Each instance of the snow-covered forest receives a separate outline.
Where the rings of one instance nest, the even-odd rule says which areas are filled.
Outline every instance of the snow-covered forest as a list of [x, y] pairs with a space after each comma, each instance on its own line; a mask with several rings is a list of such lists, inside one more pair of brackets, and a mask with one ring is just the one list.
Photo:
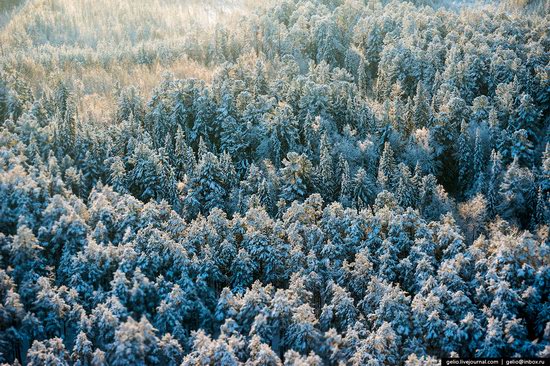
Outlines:
[[9, 365], [266, 365], [376, 365], [436, 366], [442, 357], [550, 357], [550, 2], [516, 1], [447, 4], [437, 0], [283, 0], [279, 1], [119, 0], [9, 0], [0, 8], [0, 362]]

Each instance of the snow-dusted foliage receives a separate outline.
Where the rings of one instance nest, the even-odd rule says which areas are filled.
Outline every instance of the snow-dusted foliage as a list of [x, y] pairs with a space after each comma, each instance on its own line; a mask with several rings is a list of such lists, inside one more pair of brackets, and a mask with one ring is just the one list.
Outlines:
[[[112, 6], [122, 25], [108, 39], [100, 25], [96, 33], [80, 28], [107, 14], [104, 9], [83, 20], [77, 6], [94, 6], [87, 0], [27, 0], [0, 34], [0, 362], [15, 365], [437, 365], [441, 357], [550, 356], [550, 141], [549, 14], [489, 4], [447, 8], [438, 1], [282, 0], [261, 7], [231, 23], [179, 25], [169, 12], [183, 13], [178, 1], [98, 1], [99, 6]], [[155, 79], [156, 87], [128, 77], [131, 68]], [[162, 9], [165, 18], [152, 21], [150, 3]], [[182, 61], [203, 71], [181, 76]], [[178, 35], [162, 28], [171, 26], [183, 33]], [[66, 7], [68, 20], [59, 14]]]

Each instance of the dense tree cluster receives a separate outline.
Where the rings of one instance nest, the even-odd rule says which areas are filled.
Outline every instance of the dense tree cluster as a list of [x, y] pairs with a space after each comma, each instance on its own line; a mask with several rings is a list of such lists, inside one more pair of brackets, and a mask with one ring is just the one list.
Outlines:
[[147, 99], [138, 87], [115, 89], [116, 106], [107, 122], [79, 112], [82, 100], [71, 80], [62, 80], [40, 91], [28, 84], [21, 70], [3, 71], [0, 87], [0, 362], [36, 365], [436, 365], [439, 357], [550, 356], [550, 275], [548, 225], [550, 221], [550, 17], [529, 13], [510, 14], [491, 6], [447, 10], [399, 1], [284, 0], [244, 18], [238, 30], [219, 27], [209, 41], [196, 41], [184, 56], [217, 69], [211, 81], [179, 79], [168, 73]]

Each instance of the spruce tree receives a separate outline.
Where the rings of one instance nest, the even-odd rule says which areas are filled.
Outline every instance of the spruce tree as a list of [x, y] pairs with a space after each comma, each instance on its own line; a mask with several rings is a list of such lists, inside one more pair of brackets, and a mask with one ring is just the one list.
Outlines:
[[309, 189], [311, 176], [310, 176], [312, 167], [310, 162], [304, 154], [300, 155], [293, 152], [288, 153], [286, 158], [283, 162], [283, 167], [280, 171], [282, 180], [282, 188], [280, 198], [284, 199], [288, 204], [296, 200], [302, 200], [307, 196]]
[[363, 208], [367, 205], [372, 203], [374, 199], [376, 193], [376, 189], [373, 180], [363, 168], [359, 168], [355, 176], [353, 181], [355, 206], [358, 208]]
[[473, 169], [474, 179], [473, 184], [470, 195], [473, 196], [478, 193], [484, 191], [485, 181], [485, 174], [484, 172], [485, 168], [484, 147], [481, 141], [479, 127], [476, 131], [474, 146], [473, 163]]
[[397, 175], [396, 179], [397, 183], [395, 195], [399, 205], [405, 208], [408, 207], [415, 207], [415, 189], [409, 168], [404, 164], [400, 163], [397, 168]]
[[427, 127], [431, 127], [431, 113], [430, 109], [429, 98], [422, 82], [417, 82], [416, 94], [413, 99], [414, 105], [412, 114], [412, 118], [413, 124], [416, 129]]
[[332, 201], [335, 194], [335, 188], [334, 169], [333, 158], [331, 152], [330, 145], [328, 137], [326, 133], [324, 133], [321, 138], [320, 153], [319, 172], [321, 187], [322, 187], [321, 192], [323, 198], [328, 202]]
[[394, 182], [396, 167], [396, 165], [393, 151], [389, 143], [390, 142], [386, 142], [379, 162], [378, 173], [378, 183], [382, 189], [391, 190], [393, 189], [395, 181]]
[[186, 137], [182, 128], [179, 126], [175, 138], [175, 144], [173, 158], [175, 169], [176, 176], [178, 180], [183, 180], [184, 176], [190, 177], [193, 175], [196, 165], [195, 155], [191, 147], [186, 143]]
[[502, 168], [502, 160], [499, 152], [493, 150], [491, 154], [490, 165], [490, 169], [488, 182], [487, 195], [487, 208], [488, 214], [491, 218], [495, 216], [497, 212], [497, 207], [500, 203], [500, 196], [499, 189], [501, 180]]
[[462, 120], [461, 128], [461, 132], [459, 137], [457, 141], [456, 154], [456, 158], [458, 161], [459, 169], [458, 174], [460, 191], [464, 192], [469, 186], [471, 179], [473, 167], [472, 166], [472, 156], [469, 139], [468, 126], [466, 122]]
[[351, 201], [353, 192], [353, 186], [351, 178], [349, 166], [348, 162], [344, 159], [341, 154], [338, 165], [341, 172], [340, 181], [340, 194], [339, 201], [343, 206], [348, 207], [351, 205]]

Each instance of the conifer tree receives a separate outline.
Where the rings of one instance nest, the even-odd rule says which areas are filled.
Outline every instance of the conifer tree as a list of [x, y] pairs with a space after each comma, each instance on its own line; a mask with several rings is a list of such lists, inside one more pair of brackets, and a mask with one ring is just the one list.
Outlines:
[[282, 184], [283, 184], [280, 196], [281, 198], [290, 203], [296, 200], [303, 200], [306, 196], [309, 188], [311, 171], [312, 167], [310, 162], [304, 154], [300, 155], [294, 152], [288, 153], [286, 158], [283, 162], [283, 167], [280, 171], [282, 178]]
[[490, 165], [490, 170], [488, 182], [487, 195], [487, 206], [489, 217], [494, 217], [497, 212], [497, 207], [500, 202], [499, 189], [501, 180], [502, 168], [502, 162], [500, 154], [497, 151], [493, 150], [491, 154]]
[[354, 189], [353, 193], [354, 197], [355, 205], [358, 208], [363, 208], [367, 205], [372, 203], [376, 192], [375, 184], [363, 168], [359, 168], [354, 178], [353, 183]]
[[473, 169], [472, 164], [472, 154], [469, 139], [468, 126], [466, 122], [462, 120], [461, 128], [461, 132], [459, 137], [457, 141], [456, 156], [459, 166], [459, 172], [458, 170], [461, 192], [468, 188], [470, 181]]
[[395, 182], [395, 175], [396, 165], [393, 151], [389, 143], [390, 142], [386, 142], [379, 162], [378, 175], [378, 183], [383, 189], [387, 189], [391, 190], [394, 186]]
[[351, 201], [353, 192], [353, 186], [350, 174], [349, 163], [344, 159], [341, 154], [338, 164], [340, 172], [341, 170], [340, 185], [340, 195], [339, 202], [341, 202], [343, 206], [347, 207], [351, 205]]
[[431, 114], [429, 100], [427, 93], [422, 82], [417, 82], [416, 94], [413, 99], [414, 105], [412, 115], [412, 119], [415, 130], [416, 129], [427, 127], [431, 127]]
[[413, 184], [411, 175], [408, 167], [402, 163], [400, 163], [397, 168], [397, 175], [396, 179], [397, 183], [395, 195], [400, 206], [405, 207], [415, 207], [415, 188]]
[[321, 136], [320, 154], [319, 173], [320, 177], [320, 181], [322, 188], [322, 197], [327, 201], [331, 201], [334, 196], [335, 187], [334, 180], [334, 169], [333, 160], [330, 149], [330, 145], [327, 134], [325, 133]]
[[479, 127], [476, 131], [474, 147], [473, 161], [473, 165], [474, 179], [472, 190], [472, 194], [476, 194], [480, 192], [484, 191], [485, 181], [485, 176], [484, 171], [485, 165], [484, 152], [484, 148], [480, 136], [480, 132]]
[[192, 177], [196, 167], [195, 155], [191, 147], [187, 144], [185, 135], [180, 126], [178, 128], [175, 138], [174, 158], [175, 172], [177, 179], [183, 180], [184, 176]]

